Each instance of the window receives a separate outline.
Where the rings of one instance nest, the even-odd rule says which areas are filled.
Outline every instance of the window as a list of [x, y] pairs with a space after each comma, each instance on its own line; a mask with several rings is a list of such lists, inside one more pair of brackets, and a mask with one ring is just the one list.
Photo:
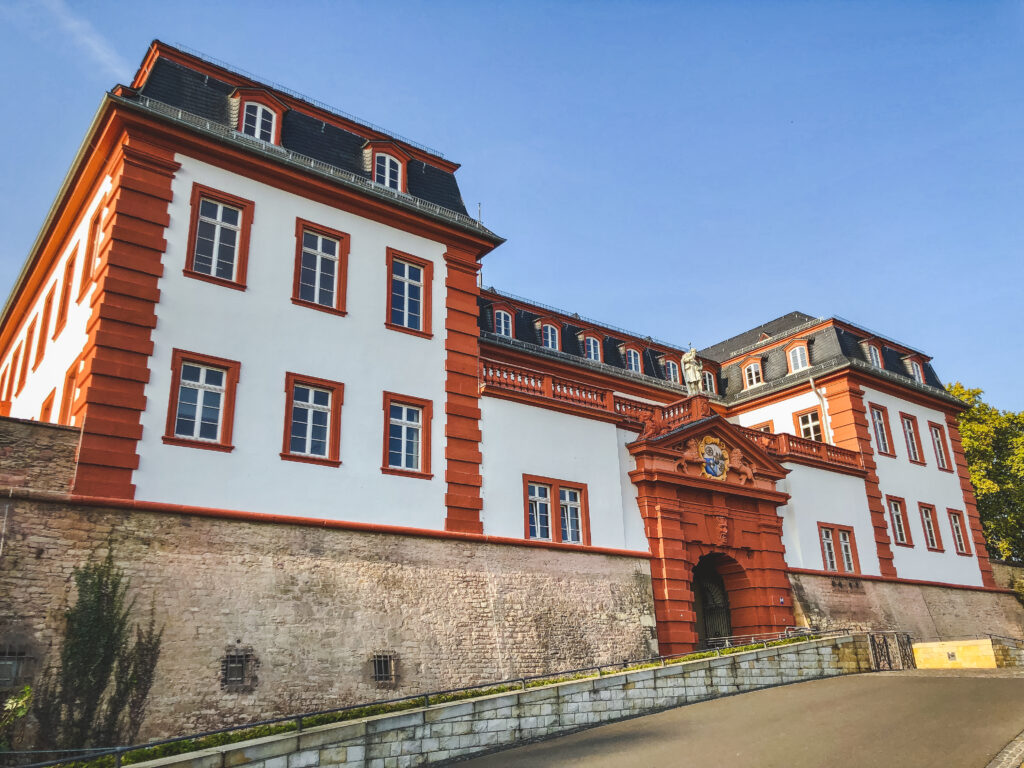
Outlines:
[[388, 328], [427, 338], [431, 337], [431, 298], [433, 266], [431, 262], [388, 248], [387, 253], [387, 267], [389, 278], [389, 284], [387, 298], [387, 319], [385, 324]]
[[818, 523], [822, 550], [823, 564], [826, 571], [841, 572], [855, 574], [860, 572], [855, 540], [853, 529], [846, 526]]
[[748, 364], [744, 369], [745, 388], [750, 388], [762, 383], [762, 376], [761, 367], [759, 362], [756, 362]]
[[101, 237], [100, 226], [103, 211], [101, 207], [96, 213], [90, 223], [82, 261], [78, 300], [80, 301], [85, 295], [88, 288], [92, 283], [91, 279], [96, 272], [96, 263], [99, 241]]
[[373, 653], [370, 660], [370, 675], [373, 682], [380, 688], [394, 688], [397, 684], [397, 655], [394, 651], [386, 650], [378, 650]]
[[338, 314], [345, 315], [347, 263], [349, 248], [349, 238], [347, 234], [315, 225], [311, 222], [296, 219], [296, 259], [292, 302], [297, 304]]
[[[37, 320], [33, 319], [28, 328], [26, 335], [24, 354], [19, 379], [18, 389], [19, 393], [24, 385], [29, 367], [30, 363], [30, 358], [34, 350], [34, 346]], [[33, 371], [38, 363], [32, 365]]]
[[241, 363], [175, 349], [172, 354], [172, 383], [164, 443], [225, 451], [234, 450], [231, 443], [235, 394]]
[[382, 153], [377, 153], [375, 157], [374, 174], [374, 181], [398, 191], [402, 191], [402, 178], [401, 176], [402, 166], [398, 159], [390, 155]]
[[512, 338], [512, 317], [510, 313], [503, 310], [495, 310], [494, 315], [494, 326], [496, 334], [508, 338]]
[[883, 367], [880, 349], [875, 344], [868, 344], [867, 347], [868, 355], [868, 359], [871, 365], [878, 368], [883, 368]]
[[809, 365], [806, 345], [801, 345], [792, 348], [788, 354], [789, 368], [791, 373], [807, 368]]
[[912, 378], [919, 383], [925, 383], [922, 366], [916, 361], [911, 361], [910, 365]]
[[641, 357], [640, 352], [632, 348], [626, 348], [626, 366], [628, 370], [638, 373], [642, 373]]
[[680, 383], [679, 372], [679, 366], [674, 360], [665, 360], [665, 375], [668, 380], [675, 383]]
[[10, 366], [5, 367], [0, 375], [0, 401], [5, 402], [9, 402], [11, 398], [10, 383]]
[[54, 285], [50, 290], [45, 299], [41, 316], [40, 330], [36, 352], [35, 364], [38, 365], [41, 361], [45, 352], [51, 317], [55, 289]]
[[55, 328], [53, 338], [56, 339], [65, 326], [68, 316], [71, 297], [71, 289], [74, 276], [75, 262], [77, 255], [77, 249], [69, 258], [65, 266], [62, 283]]
[[53, 389], [44, 401], [41, 407], [39, 419], [42, 422], [50, 422], [52, 418], [54, 405], [56, 394], [56, 389]]
[[914, 416], [901, 412], [900, 418], [907, 446], [909, 460], [913, 463], [924, 465], [923, 451], [917, 426], [917, 420]]
[[559, 348], [559, 333], [557, 327], [551, 324], [542, 324], [542, 343], [544, 347], [551, 349], [558, 350]]
[[16, 349], [12, 358], [12, 374], [15, 363], [17, 367], [18, 372], [17, 377], [17, 383], [14, 389], [14, 395], [16, 396], [20, 394], [25, 384], [27, 372], [27, 354], [25, 351], [24, 343], [20, 343]]
[[936, 458], [936, 462], [939, 468], [944, 471], [952, 472], [944, 431], [941, 425], [933, 422], [929, 422], [929, 429]]
[[340, 422], [344, 391], [344, 385], [337, 382], [287, 373], [285, 386], [286, 400], [284, 443], [281, 455], [282, 459], [334, 466], [340, 465]]
[[66, 373], [62, 391], [60, 411], [58, 420], [59, 424], [70, 426], [74, 423], [73, 413], [79, 392], [79, 373], [83, 361], [81, 356], [72, 363]]
[[895, 456], [894, 447], [892, 443], [888, 420], [887, 409], [882, 406], [871, 404], [870, 409], [871, 418], [876, 444], [877, 451], [881, 454], [889, 456]]
[[251, 646], [241, 646], [240, 644], [226, 647], [224, 655], [221, 659], [221, 689], [230, 692], [241, 693], [253, 691], [258, 682], [256, 671], [259, 666], [259, 662]]
[[424, 478], [430, 478], [430, 431], [432, 413], [432, 403], [428, 400], [384, 392], [385, 435], [382, 473]]
[[964, 521], [963, 512], [951, 509], [947, 510], [952, 531], [954, 544], [957, 554], [964, 555], [970, 555], [971, 553], [967, 543], [968, 541], [968, 533]]
[[928, 549], [934, 551], [943, 551], [941, 539], [938, 529], [936, 516], [934, 507], [924, 504], [919, 504], [923, 527], [925, 534], [925, 541]]
[[702, 377], [703, 387], [705, 391], [713, 394], [717, 392], [716, 385], [716, 377], [714, 373], [710, 371], [702, 371]]
[[601, 348], [600, 340], [593, 336], [586, 336], [584, 339], [584, 345], [585, 357], [590, 360], [600, 362], [602, 361]]
[[767, 433], [774, 433], [774, 426], [772, 421], [769, 421], [754, 425], [748, 428], [750, 429]]
[[[525, 535], [528, 539], [586, 546], [590, 546], [589, 517], [586, 485], [537, 476], [524, 475], [525, 515]], [[557, 503], [557, 511], [551, 508]]]
[[244, 290], [246, 281], [248, 249], [254, 204], [250, 201], [199, 185], [194, 183], [191, 204], [192, 215], [186, 263], [183, 273], [187, 276], [215, 283], [227, 287]]
[[261, 104], [253, 102], [245, 103], [244, 109], [241, 132], [265, 142], [273, 142], [275, 137], [276, 114], [273, 110]]
[[894, 543], [903, 546], [913, 546], [909, 523], [906, 516], [906, 507], [905, 500], [901, 498], [892, 496], [886, 496], [887, 504], [889, 511]]
[[30, 681], [32, 674], [33, 659], [30, 655], [25, 644], [19, 643], [5, 643], [0, 646], [0, 690], [11, 688], [23, 683]]
[[821, 412], [820, 407], [816, 407], [807, 411], [795, 413], [793, 416], [797, 434], [803, 438], [821, 442], [823, 438]]

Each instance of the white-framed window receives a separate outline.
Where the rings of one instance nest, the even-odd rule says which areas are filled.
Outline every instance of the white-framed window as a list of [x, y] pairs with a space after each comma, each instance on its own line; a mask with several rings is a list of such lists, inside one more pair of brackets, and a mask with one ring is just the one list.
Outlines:
[[911, 371], [913, 379], [919, 383], [924, 383], [924, 379], [923, 370], [920, 364], [916, 361], [911, 361]]
[[818, 441], [822, 441], [822, 427], [818, 411], [817, 410], [802, 414], [798, 417], [798, 421], [800, 432], [800, 436], [807, 439]]
[[940, 427], [932, 425], [930, 428], [930, 432], [936, 456], [937, 463], [940, 468], [944, 470], [949, 469], [948, 461], [945, 450], [945, 442], [943, 433]]
[[582, 543], [581, 504], [581, 495], [579, 490], [570, 488], [560, 488], [561, 537], [562, 543], [569, 543], [578, 544]]
[[760, 364], [756, 362], [747, 365], [744, 369], [744, 376], [747, 388], [753, 387], [762, 383], [762, 374]]
[[832, 571], [838, 571], [835, 547], [832, 528], [820, 528], [822, 544], [825, 570]]
[[559, 350], [559, 333], [557, 327], [551, 324], [542, 324], [542, 334], [541, 332], [543, 346], [550, 349]]
[[957, 552], [963, 554], [967, 554], [967, 549], [962, 524], [962, 519], [960, 513], [955, 511], [949, 511], [949, 514], [955, 547]]
[[512, 338], [512, 317], [510, 313], [503, 310], [497, 310], [494, 312], [495, 334], [508, 338]]
[[203, 197], [200, 202], [192, 267], [193, 271], [229, 281], [236, 281], [237, 258], [242, 212], [237, 208]]
[[680, 383], [679, 372], [679, 366], [674, 360], [665, 360], [665, 373], [668, 380], [676, 383]]
[[266, 142], [273, 142], [276, 117], [275, 112], [262, 104], [248, 101], [245, 105], [242, 127], [242, 133], [259, 139]]
[[921, 509], [923, 526], [926, 539], [926, 543], [929, 549], [938, 549], [938, 541], [935, 530], [934, 509], [923, 505]]
[[222, 417], [225, 392], [226, 371], [189, 362], [184, 362], [181, 368], [174, 433], [176, 437], [214, 442], [220, 441]]
[[883, 368], [880, 350], [875, 344], [868, 344], [868, 356], [870, 364], [878, 368]]
[[596, 337], [590, 336], [585, 336], [584, 343], [585, 357], [590, 360], [601, 362], [601, 346], [600, 342]]
[[423, 330], [423, 298], [424, 278], [422, 266], [392, 258], [390, 322], [395, 325], [416, 330]]
[[712, 393], [716, 393], [716, 384], [715, 382], [716, 378], [714, 373], [710, 371], [703, 371], [702, 374], [703, 387], [705, 391]]
[[807, 348], [803, 345], [792, 348], [789, 352], [789, 363], [791, 372], [795, 372], [809, 367]]
[[851, 573], [855, 571], [850, 532], [840, 529], [838, 533], [843, 565], [846, 572]]
[[911, 461], [920, 463], [921, 459], [918, 449], [915, 421], [911, 418], [906, 416], [902, 416], [901, 421], [908, 448], [908, 454]]
[[892, 452], [888, 437], [885, 414], [878, 407], [870, 407], [874, 432], [876, 440], [876, 446], [881, 453], [888, 454]]
[[375, 164], [374, 181], [389, 187], [393, 189], [401, 191], [401, 163], [393, 156], [383, 153], [376, 153]]
[[422, 408], [398, 403], [391, 403], [389, 407], [388, 456], [388, 468], [420, 472], [422, 464], [421, 458], [422, 426]]
[[626, 363], [627, 369], [633, 372], [642, 373], [641, 358], [640, 354], [636, 349], [630, 348], [626, 348]]
[[897, 544], [907, 544], [906, 527], [907, 523], [901, 501], [894, 499], [888, 501], [893, 531], [894, 538]]
[[319, 389], [298, 383], [293, 386], [292, 401], [291, 426], [289, 442], [289, 450], [291, 454], [320, 457], [328, 457], [330, 439], [330, 421], [332, 405], [331, 400], [332, 394], [329, 390]]
[[549, 486], [536, 483], [528, 483], [529, 535], [531, 539], [551, 540], [550, 516], [551, 490]]
[[329, 307], [335, 307], [338, 273], [339, 245], [338, 240], [304, 229], [302, 236], [303, 240], [299, 280], [299, 299]]

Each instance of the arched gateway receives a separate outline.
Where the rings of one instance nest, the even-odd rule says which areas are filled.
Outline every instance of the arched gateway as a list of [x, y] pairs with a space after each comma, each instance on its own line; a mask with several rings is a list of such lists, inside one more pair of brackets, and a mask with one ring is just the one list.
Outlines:
[[790, 585], [785, 570], [782, 523], [776, 509], [787, 502], [788, 495], [775, 490], [775, 483], [788, 472], [741, 430], [714, 413], [705, 397], [696, 396], [664, 409], [672, 418], [649, 422], [639, 439], [628, 446], [637, 463], [630, 475], [638, 491], [638, 502], [652, 554], [651, 567], [660, 652], [666, 655], [694, 650], [705, 637], [781, 631], [794, 623]]

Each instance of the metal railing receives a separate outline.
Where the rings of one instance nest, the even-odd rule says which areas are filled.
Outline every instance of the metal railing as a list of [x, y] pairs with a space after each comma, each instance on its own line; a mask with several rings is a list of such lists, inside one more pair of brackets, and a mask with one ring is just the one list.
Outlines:
[[[75, 762], [90, 761], [109, 756], [113, 758], [113, 764], [119, 768], [126, 753], [259, 728], [294, 724], [293, 728], [281, 728], [281, 732], [303, 732], [303, 727], [311, 727], [361, 717], [360, 710], [385, 709], [380, 714], [440, 705], [460, 700], [516, 691], [524, 691], [534, 687], [627, 672], [632, 668], [645, 669], [683, 662], [690, 656], [700, 656], [701, 661], [714, 651], [715, 657], [736, 652], [741, 648], [760, 645], [765, 649], [774, 641], [804, 639], [809, 640], [840, 636], [852, 633], [847, 629], [819, 630], [813, 627], [790, 627], [782, 632], [734, 636], [734, 638], [757, 638], [746, 644], [721, 645], [684, 653], [656, 656], [577, 668], [538, 675], [522, 676], [470, 686], [447, 689], [257, 721], [189, 735], [134, 745], [85, 749], [67, 749], [12, 751], [0, 754], [0, 761], [6, 756], [20, 755], [61, 754], [59, 758], [35, 763], [13, 763], [20, 768], [45, 768]], [[342, 717], [347, 712], [355, 713], [351, 718]], [[200, 743], [195, 750], [205, 748]]]

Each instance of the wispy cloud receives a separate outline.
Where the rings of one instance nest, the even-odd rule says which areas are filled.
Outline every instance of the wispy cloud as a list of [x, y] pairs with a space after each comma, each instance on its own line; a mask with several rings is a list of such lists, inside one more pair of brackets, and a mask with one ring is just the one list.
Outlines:
[[101, 67], [104, 71], [122, 80], [130, 76], [133, 70], [130, 64], [120, 56], [97, 29], [87, 20], [74, 11], [64, 0], [32, 0], [16, 4], [6, 3], [1, 9], [5, 16], [28, 27], [36, 27], [32, 32], [39, 33], [41, 21], [42, 26], [56, 32], [85, 53], [93, 62]]

